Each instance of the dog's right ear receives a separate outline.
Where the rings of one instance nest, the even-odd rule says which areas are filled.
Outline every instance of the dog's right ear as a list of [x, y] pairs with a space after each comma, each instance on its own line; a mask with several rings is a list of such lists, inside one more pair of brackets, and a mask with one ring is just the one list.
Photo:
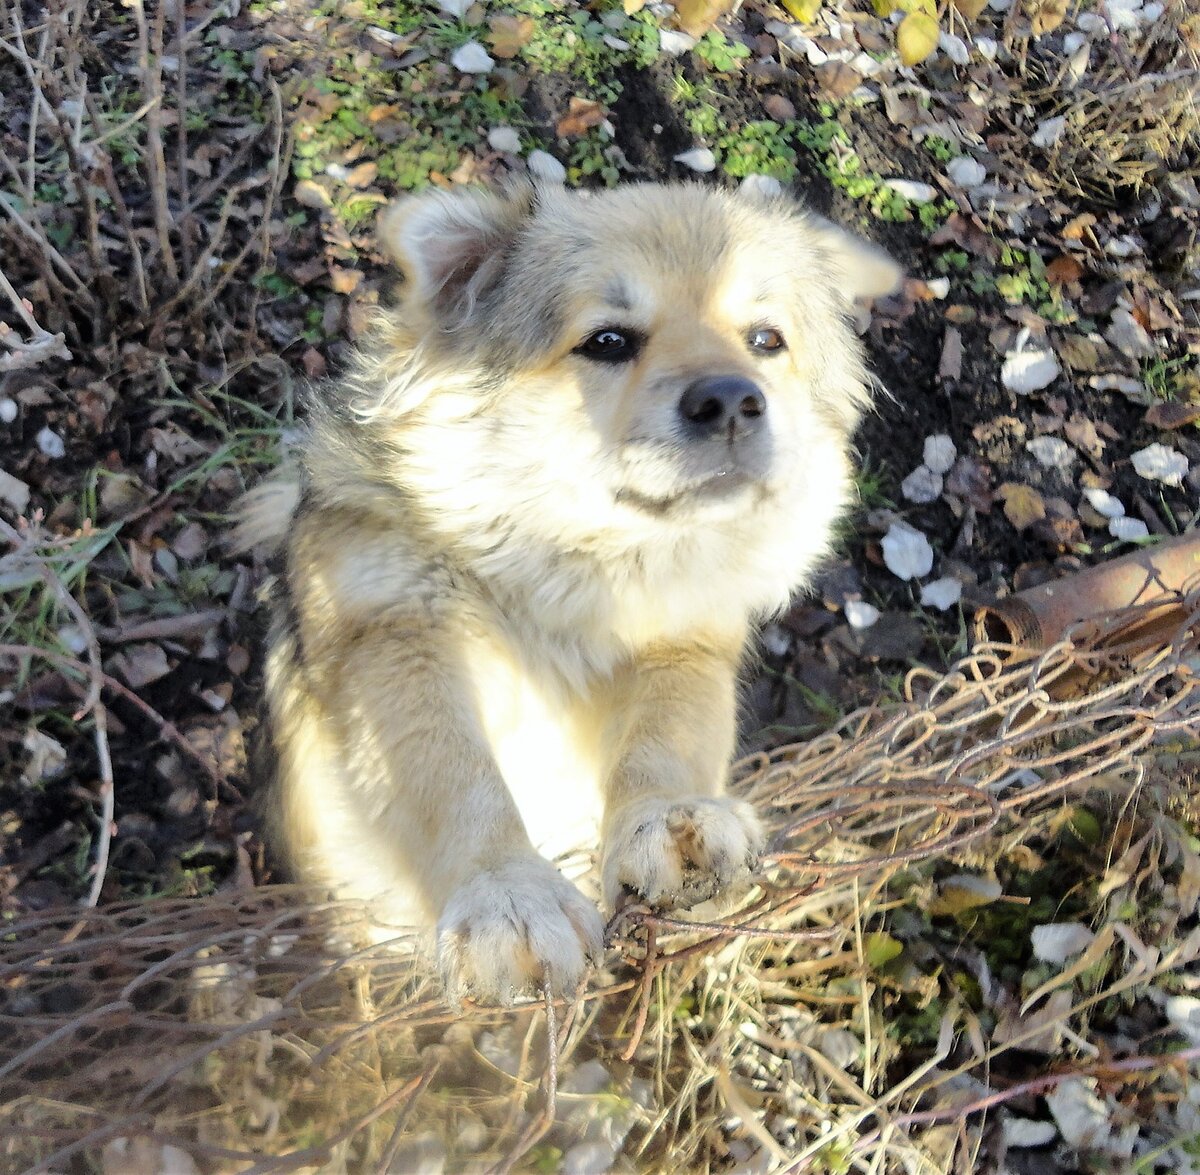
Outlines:
[[533, 187], [514, 187], [501, 194], [480, 190], [430, 191], [398, 201], [382, 212], [377, 229], [380, 242], [397, 263], [405, 277], [405, 297], [429, 309], [444, 328], [453, 329], [464, 324], [485, 294], [497, 285], [503, 273], [507, 251], [531, 215], [534, 204]]

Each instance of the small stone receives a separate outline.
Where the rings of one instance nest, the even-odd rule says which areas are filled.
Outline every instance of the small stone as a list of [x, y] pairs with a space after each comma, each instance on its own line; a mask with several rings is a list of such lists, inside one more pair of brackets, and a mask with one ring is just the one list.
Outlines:
[[920, 597], [920, 602], [923, 607], [932, 607], [945, 612], [960, 601], [962, 593], [962, 585], [960, 581], [951, 577], [944, 577], [923, 585]]
[[919, 504], [925, 504], [935, 501], [940, 497], [943, 487], [943, 479], [941, 474], [935, 472], [924, 465], [920, 465], [904, 479], [901, 485], [901, 492], [906, 500]]
[[744, 177], [739, 186], [741, 190], [760, 196], [769, 197], [775, 197], [781, 195], [783, 191], [783, 187], [779, 180], [773, 177], [759, 174], [751, 174]]
[[1065, 130], [1066, 116], [1057, 116], [1041, 121], [1031, 140], [1034, 146], [1045, 148], [1053, 147], [1061, 138]]
[[1125, 515], [1125, 507], [1121, 501], [1104, 489], [1096, 487], [1085, 487], [1083, 493], [1090, 506], [1100, 515], [1111, 520]]
[[48, 426], [41, 429], [36, 435], [36, 443], [41, 452], [52, 459], [62, 458], [65, 454], [65, 443], [62, 437]]
[[935, 434], [927, 437], [924, 442], [923, 449], [923, 462], [931, 471], [944, 475], [952, 468], [957, 457], [956, 447], [950, 437], [944, 434]]
[[1025, 447], [1044, 468], [1067, 470], [1076, 458], [1076, 454], [1069, 444], [1060, 438], [1049, 436], [1038, 436], [1026, 442]]
[[716, 160], [713, 152], [708, 147], [696, 147], [673, 156], [674, 160], [699, 173], [708, 173], [714, 171], [716, 167]]
[[1155, 346], [1147, 331], [1130, 312], [1122, 307], [1117, 307], [1112, 313], [1110, 325], [1104, 336], [1107, 341], [1120, 352], [1130, 358], [1136, 360], [1152, 358], [1157, 354]]
[[937, 197], [937, 191], [932, 185], [917, 181], [895, 178], [890, 178], [883, 181], [886, 186], [907, 200], [916, 203], [929, 203]]
[[685, 33], [676, 30], [660, 29], [660, 50], [670, 56], [679, 56], [691, 50], [696, 45], [696, 39]]
[[1131, 463], [1140, 477], [1161, 482], [1169, 486], [1180, 486], [1189, 469], [1189, 462], [1186, 456], [1174, 449], [1156, 442], [1133, 454]]
[[930, 572], [933, 562], [933, 550], [925, 535], [905, 522], [897, 521], [892, 524], [881, 543], [885, 564], [891, 572], [899, 578], [906, 581], [922, 577]]
[[872, 605], [862, 600], [847, 600], [844, 606], [844, 614], [849, 625], [854, 629], [859, 630], [868, 628], [876, 623], [879, 619], [881, 614], [879, 610]]
[[1121, 541], [1137, 541], [1147, 537], [1149, 533], [1147, 524], [1142, 520], [1129, 517], [1118, 517], [1110, 519], [1108, 528], [1113, 537]]
[[8, 397], [2, 397], [0, 400], [0, 422], [7, 424], [12, 423], [16, 419], [18, 412], [18, 406], [15, 400]]
[[1054, 1123], [1018, 1117], [1010, 1117], [1003, 1120], [1003, 1136], [1006, 1147], [1014, 1149], [1046, 1146], [1057, 1137], [1058, 1131]]
[[1096, 935], [1086, 926], [1078, 922], [1042, 924], [1034, 927], [1031, 933], [1031, 943], [1034, 956], [1040, 961], [1059, 966], [1091, 945]]
[[451, 56], [450, 61], [454, 68], [462, 73], [471, 74], [488, 74], [495, 68], [495, 62], [482, 45], [475, 41], [468, 41], [457, 49]]
[[487, 137], [488, 144], [493, 150], [508, 154], [520, 154], [520, 138], [518, 132], [513, 128], [506, 126], [500, 126], [490, 130]]
[[987, 173], [985, 166], [972, 157], [963, 155], [951, 160], [946, 165], [946, 172], [951, 181], [963, 188], [972, 188], [977, 187], [985, 182]]
[[1046, 388], [1062, 371], [1057, 359], [1050, 348], [1028, 347], [1029, 332], [1024, 328], [1018, 336], [1014, 349], [1007, 352], [1001, 371], [1001, 381], [1006, 388], [1018, 395], [1024, 395]]
[[930, 280], [925, 283], [927, 289], [932, 296], [939, 300], [943, 299], [948, 295], [950, 288], [950, 282], [948, 277], [943, 277]]

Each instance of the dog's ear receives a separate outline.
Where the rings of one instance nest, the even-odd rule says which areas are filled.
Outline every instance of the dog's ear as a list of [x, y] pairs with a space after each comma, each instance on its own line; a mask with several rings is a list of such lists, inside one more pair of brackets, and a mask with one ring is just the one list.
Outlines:
[[397, 201], [382, 213], [378, 225], [379, 242], [397, 263], [405, 278], [405, 297], [429, 308], [445, 328], [463, 325], [484, 295], [498, 283], [503, 273], [506, 253], [535, 206], [532, 187], [519, 186], [498, 194], [481, 190], [429, 191]]
[[829, 260], [840, 289], [851, 299], [870, 299], [884, 297], [893, 293], [900, 287], [904, 272], [894, 259], [880, 247], [817, 216], [808, 213], [805, 218], [807, 227], [821, 250]]

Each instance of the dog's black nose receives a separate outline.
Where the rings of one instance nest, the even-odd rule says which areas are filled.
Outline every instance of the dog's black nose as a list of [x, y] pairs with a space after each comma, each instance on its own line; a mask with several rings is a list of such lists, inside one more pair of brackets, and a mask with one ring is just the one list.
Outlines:
[[745, 377], [733, 375], [704, 376], [687, 387], [679, 403], [679, 412], [692, 429], [702, 434], [733, 433], [754, 430], [765, 413], [767, 405], [763, 393], [754, 382]]

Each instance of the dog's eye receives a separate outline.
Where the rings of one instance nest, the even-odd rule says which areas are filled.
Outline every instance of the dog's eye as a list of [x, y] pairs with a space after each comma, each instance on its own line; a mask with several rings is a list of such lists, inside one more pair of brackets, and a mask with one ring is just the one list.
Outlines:
[[576, 348], [576, 352], [588, 358], [609, 362], [621, 362], [635, 358], [641, 340], [633, 333], [612, 328], [604, 328], [595, 332]]
[[751, 331], [746, 339], [750, 349], [763, 353], [773, 353], [786, 348], [785, 340], [779, 331], [770, 327], [759, 327]]

